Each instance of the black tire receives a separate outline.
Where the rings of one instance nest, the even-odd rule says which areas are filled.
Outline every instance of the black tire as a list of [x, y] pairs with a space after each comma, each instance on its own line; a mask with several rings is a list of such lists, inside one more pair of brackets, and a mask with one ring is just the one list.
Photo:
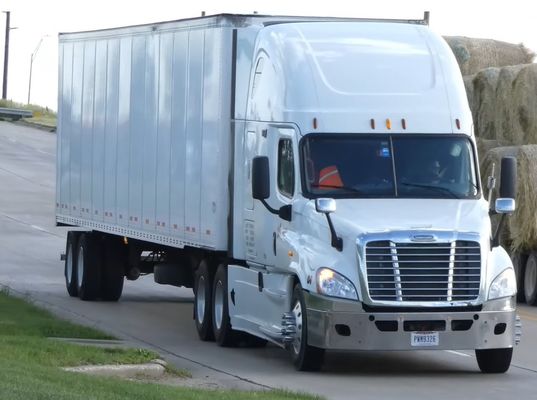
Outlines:
[[236, 346], [241, 338], [241, 333], [233, 330], [230, 321], [228, 303], [227, 266], [222, 264], [218, 266], [213, 283], [212, 296], [213, 300], [212, 315], [213, 331], [215, 340], [219, 346], [228, 347]]
[[484, 373], [505, 373], [509, 368], [511, 363], [513, 348], [501, 348], [499, 349], [493, 349], [475, 350], [475, 352], [479, 368]]
[[72, 231], [68, 231], [66, 239], [66, 245], [65, 262], [64, 271], [67, 293], [72, 297], [78, 297], [77, 278], [76, 258], [77, 252], [77, 241], [79, 236], [78, 232]]
[[100, 293], [100, 277], [102, 253], [101, 248], [101, 244], [98, 236], [89, 232], [87, 233], [82, 233], [78, 241], [76, 262], [77, 268], [77, 285], [78, 295], [81, 300], [90, 301], [96, 300]]
[[537, 254], [533, 251], [529, 256], [526, 263], [524, 274], [524, 294], [527, 305], [537, 305]]
[[513, 265], [516, 277], [517, 287], [517, 302], [525, 302], [524, 285], [525, 265], [528, 259], [528, 255], [517, 251], [511, 254], [511, 258]]
[[194, 318], [199, 338], [203, 341], [209, 341], [214, 340], [214, 337], [212, 323], [212, 290], [213, 274], [208, 262], [206, 260], [202, 260], [195, 272], [194, 292], [195, 296], [194, 307]]
[[295, 314], [296, 322], [296, 340], [290, 344], [289, 348], [295, 368], [300, 371], [317, 371], [321, 369], [324, 361], [325, 350], [307, 344], [307, 338], [308, 325], [306, 307], [304, 299], [303, 290], [300, 284], [297, 284], [294, 289], [291, 310]]
[[106, 241], [104, 248], [104, 256], [101, 274], [102, 279], [101, 280], [100, 297], [105, 301], [118, 301], [122, 294], [124, 284], [126, 267], [128, 260], [128, 248], [122, 243], [120, 239], [113, 238]]

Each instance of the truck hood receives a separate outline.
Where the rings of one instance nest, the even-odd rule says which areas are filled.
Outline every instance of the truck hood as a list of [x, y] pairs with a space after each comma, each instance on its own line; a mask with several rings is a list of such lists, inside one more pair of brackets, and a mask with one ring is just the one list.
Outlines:
[[483, 235], [490, 231], [490, 224], [488, 216], [488, 203], [483, 200], [435, 199], [338, 199], [336, 212], [331, 215], [335, 228], [339, 235], [355, 237], [360, 234], [387, 231], [414, 230], [442, 230], [456, 232], [474, 232]]

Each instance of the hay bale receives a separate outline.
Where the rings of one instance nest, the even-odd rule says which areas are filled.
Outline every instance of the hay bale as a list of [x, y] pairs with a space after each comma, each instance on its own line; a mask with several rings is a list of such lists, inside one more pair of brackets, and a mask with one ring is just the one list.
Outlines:
[[[500, 239], [500, 244], [513, 251], [526, 251], [537, 247], [537, 145], [499, 147], [489, 150], [481, 163], [481, 180], [486, 186], [487, 178], [491, 174], [493, 162], [495, 166], [495, 176], [497, 180], [497, 185], [491, 197], [492, 205], [498, 196], [501, 158], [507, 156], [516, 157], [518, 173], [516, 204], [517, 209], [513, 215], [509, 217], [503, 233]], [[497, 228], [500, 217], [496, 216], [492, 219], [493, 231]]]
[[463, 76], [463, 80], [465, 87], [466, 92], [469, 105], [472, 110], [473, 108], [473, 100], [474, 102], [473, 95], [473, 80], [475, 77], [475, 75], [466, 75], [468, 76]]
[[479, 160], [484, 160], [488, 152], [493, 149], [498, 147], [502, 147], [509, 146], [509, 143], [502, 141], [486, 139], [484, 139], [477, 137], [476, 139], [477, 149]]
[[537, 144], [537, 64], [522, 65], [499, 68], [488, 68], [476, 74], [472, 81], [473, 87], [472, 101], [470, 105], [473, 116], [476, 136], [485, 139], [494, 140], [512, 145]]
[[494, 122], [496, 136], [496, 140], [507, 142], [511, 144], [518, 145], [525, 144], [523, 132], [516, 123], [515, 113], [513, 109], [514, 98], [518, 95], [513, 91], [513, 85], [520, 72], [527, 65], [519, 65], [501, 68], [498, 78], [496, 90]]
[[492, 67], [501, 67], [505, 66], [531, 63], [536, 55], [533, 53], [522, 44], [515, 44], [489, 39], [482, 39], [454, 36], [446, 36], [444, 38], [451, 48], [457, 60], [463, 75], [469, 75], [474, 74], [485, 68]]
[[512, 84], [512, 94], [509, 105], [511, 110], [510, 119], [514, 131], [518, 132], [520, 136], [520, 142], [526, 144], [537, 144], [537, 64], [532, 64], [523, 66], [518, 73]]
[[496, 89], [498, 85], [498, 80], [500, 73], [500, 68], [488, 68], [479, 72], [473, 79], [473, 93], [471, 106], [473, 117], [475, 133], [480, 138], [496, 140], [495, 114], [496, 102]]
[[525, 145], [520, 148], [517, 160], [518, 173], [516, 211], [511, 217], [509, 221], [509, 229], [512, 242], [511, 247], [514, 250], [528, 250], [537, 248], [537, 154], [537, 145]]

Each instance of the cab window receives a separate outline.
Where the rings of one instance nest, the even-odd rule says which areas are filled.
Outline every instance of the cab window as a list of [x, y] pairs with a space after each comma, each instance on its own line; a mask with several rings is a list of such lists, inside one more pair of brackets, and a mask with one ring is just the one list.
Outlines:
[[283, 139], [279, 141], [278, 150], [278, 163], [277, 178], [278, 188], [280, 192], [287, 197], [292, 197], [294, 193], [294, 157], [293, 153], [292, 140], [288, 139]]

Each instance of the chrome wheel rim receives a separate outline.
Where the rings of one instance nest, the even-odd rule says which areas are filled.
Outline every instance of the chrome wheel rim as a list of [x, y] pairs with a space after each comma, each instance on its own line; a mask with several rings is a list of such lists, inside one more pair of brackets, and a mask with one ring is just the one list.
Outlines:
[[70, 286], [71, 285], [73, 277], [73, 257], [72, 253], [71, 244], [68, 248], [67, 253], [67, 257], [66, 264], [67, 262], [66, 274], [67, 282]]
[[294, 354], [298, 355], [300, 352], [302, 340], [302, 326], [303, 322], [302, 317], [302, 311], [300, 301], [297, 301], [292, 311], [293, 315], [294, 313], [296, 328], [295, 338], [292, 344]]
[[82, 246], [81, 245], [78, 252], [77, 263], [77, 277], [78, 287], [81, 287], [83, 282], [84, 268], [84, 250]]
[[205, 294], [205, 280], [203, 276], [201, 276], [198, 281], [196, 293], [196, 308], [197, 320], [199, 324], [203, 323], [205, 312], [205, 299], [206, 301]]
[[224, 304], [224, 293], [222, 281], [217, 281], [215, 289], [214, 301], [215, 321], [216, 329], [220, 330], [222, 325]]

